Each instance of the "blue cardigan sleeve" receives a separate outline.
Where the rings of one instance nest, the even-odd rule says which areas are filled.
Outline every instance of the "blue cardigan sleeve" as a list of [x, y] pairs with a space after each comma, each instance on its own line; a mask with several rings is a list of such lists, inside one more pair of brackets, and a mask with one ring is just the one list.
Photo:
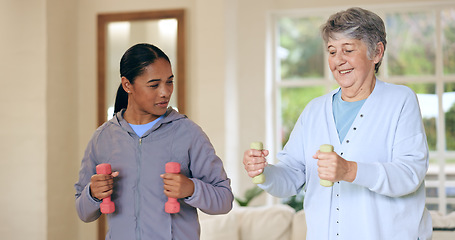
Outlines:
[[[368, 188], [377, 193], [391, 197], [400, 197], [415, 192], [420, 186], [426, 174], [428, 167], [428, 147], [424, 127], [422, 121], [419, 105], [415, 94], [411, 89], [404, 88], [408, 90], [400, 92], [404, 99], [399, 101], [392, 98], [388, 100], [384, 104], [390, 103], [394, 101], [395, 105], [390, 105], [391, 114], [384, 115], [391, 117], [396, 114], [397, 123], [395, 127], [388, 129], [388, 132], [382, 133], [373, 130], [373, 134], [385, 135], [385, 134], [394, 136], [392, 147], [389, 160], [385, 161], [366, 162], [360, 161], [357, 162], [358, 166], [357, 175], [354, 183]], [[374, 156], [374, 146], [368, 146], [373, 150], [370, 155]]]
[[304, 135], [303, 130], [303, 114], [301, 114], [292, 131], [289, 139], [282, 151], [279, 152], [277, 156], [279, 162], [275, 164], [270, 164], [263, 170], [266, 177], [264, 184], [260, 184], [259, 186], [269, 193], [274, 196], [283, 198], [293, 196], [300, 192], [306, 180], [306, 171], [304, 146], [302, 136]]

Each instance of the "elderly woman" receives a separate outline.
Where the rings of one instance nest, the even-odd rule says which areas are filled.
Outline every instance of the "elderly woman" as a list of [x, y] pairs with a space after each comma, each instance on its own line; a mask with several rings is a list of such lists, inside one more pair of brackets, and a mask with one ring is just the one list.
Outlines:
[[[304, 207], [308, 226], [307, 239], [319, 240], [326, 239], [369, 239], [386, 240], [431, 239], [432, 229], [431, 218], [425, 207], [425, 192], [424, 179], [428, 166], [428, 146], [417, 99], [415, 93], [407, 87], [385, 83], [375, 77], [381, 63], [386, 45], [386, 36], [384, 24], [380, 17], [369, 11], [359, 8], [351, 8], [331, 16], [321, 29], [323, 38], [327, 46], [329, 67], [340, 88], [310, 102], [303, 111], [295, 125], [288, 142], [284, 148], [278, 155], [279, 163], [272, 165], [266, 163], [267, 150], [260, 151], [252, 149], [245, 151], [243, 162], [250, 178], [264, 173], [266, 181], [259, 186], [274, 196], [287, 197], [297, 194], [303, 187], [305, 191]], [[319, 147], [323, 144], [330, 144], [334, 146], [334, 152], [320, 152]], [[332, 187], [320, 186], [320, 179], [335, 182]]]

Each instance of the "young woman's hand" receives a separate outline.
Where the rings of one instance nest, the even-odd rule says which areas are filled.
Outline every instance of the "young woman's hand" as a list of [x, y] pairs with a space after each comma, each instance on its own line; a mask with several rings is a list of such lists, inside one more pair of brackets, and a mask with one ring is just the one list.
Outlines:
[[161, 176], [162, 177], [164, 185], [164, 192], [167, 197], [176, 198], [183, 198], [192, 196], [194, 192], [194, 182], [184, 175], [175, 173], [166, 173], [159, 176]]
[[101, 200], [111, 195], [112, 195], [113, 191], [114, 178], [118, 176], [120, 172], [113, 172], [113, 173], [109, 175], [103, 174], [96, 174], [91, 177], [90, 186], [90, 192], [91, 196], [97, 199]]

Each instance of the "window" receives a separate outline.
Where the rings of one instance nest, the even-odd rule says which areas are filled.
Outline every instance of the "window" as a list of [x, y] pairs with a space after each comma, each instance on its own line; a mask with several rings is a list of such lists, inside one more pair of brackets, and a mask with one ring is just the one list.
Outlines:
[[[414, 4], [410, 5], [365, 7], [381, 16], [386, 25], [388, 44], [378, 77], [381, 81], [406, 85], [413, 89], [418, 96], [430, 151], [430, 167], [426, 178], [427, 208], [445, 213], [455, 211], [455, 3], [442, 3]], [[272, 126], [269, 134], [275, 141], [275, 151], [279, 151], [286, 142], [298, 117], [309, 101], [338, 87], [328, 68], [327, 55], [319, 28], [335, 10], [316, 9], [299, 11], [279, 12], [274, 13], [271, 19], [272, 33], [271, 52], [272, 62], [270, 88], [274, 100], [270, 113], [274, 116], [268, 126]]]

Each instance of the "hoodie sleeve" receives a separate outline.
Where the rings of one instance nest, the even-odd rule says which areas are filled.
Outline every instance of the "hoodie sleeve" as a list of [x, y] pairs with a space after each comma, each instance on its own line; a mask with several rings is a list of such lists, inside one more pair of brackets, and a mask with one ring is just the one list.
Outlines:
[[192, 196], [184, 200], [188, 204], [208, 214], [224, 214], [229, 212], [232, 208], [233, 196], [230, 185], [230, 180], [225, 172], [222, 161], [215, 153], [215, 151], [207, 136], [203, 133], [202, 129], [198, 128], [198, 132], [195, 134], [195, 138], [189, 150], [190, 161], [190, 169], [192, 173], [192, 178], [190, 178], [194, 183], [195, 188]]
[[99, 218], [101, 214], [99, 208], [100, 210], [100, 201], [94, 199], [90, 194], [90, 180], [92, 175], [96, 173], [96, 166], [94, 150], [95, 148], [95, 138], [92, 138], [87, 147], [84, 156], [82, 160], [81, 167], [79, 173], [79, 178], [78, 182], [74, 186], [76, 191], [75, 198], [76, 209], [80, 219], [85, 222], [91, 222]]

